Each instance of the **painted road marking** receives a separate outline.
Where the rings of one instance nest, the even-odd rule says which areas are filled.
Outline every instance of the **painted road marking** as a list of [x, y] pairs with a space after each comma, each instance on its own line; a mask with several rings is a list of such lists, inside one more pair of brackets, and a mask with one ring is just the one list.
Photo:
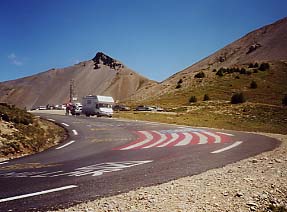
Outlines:
[[187, 128], [177, 129], [179, 128], [172, 130], [150, 131], [138, 131], [134, 132], [138, 135], [138, 138], [130, 143], [114, 149], [115, 150], [123, 150], [140, 149], [144, 149], [156, 147], [168, 147], [181, 146], [198, 144], [202, 144], [221, 143], [231, 141], [233, 135], [229, 134], [221, 134], [216, 132], [212, 132], [207, 130], [203, 130], [191, 128]]
[[156, 147], [164, 147], [170, 144], [171, 143], [172, 143], [178, 139], [179, 137], [179, 135], [175, 133], [171, 133], [170, 136], [171, 134], [171, 139], [170, 140], [159, 145]]
[[76, 130], [72, 130], [72, 131], [74, 135], [78, 135], [78, 132]]
[[211, 152], [212, 153], [214, 154], [224, 152], [222, 151], [226, 151], [235, 147], [241, 144], [243, 142], [241, 141], [237, 141], [231, 145], [221, 149]]
[[52, 119], [48, 118], [50, 119], [46, 119], [50, 121], [55, 122], [55, 121], [56, 120]]
[[11, 197], [6, 198], [2, 199], [0, 199], [0, 202], [4, 202], [11, 201], [19, 199], [27, 198], [29, 197], [36, 196], [49, 193], [56, 192], [69, 189], [74, 188], [79, 186], [73, 185], [69, 185], [67, 186], [62, 187], [46, 190], [42, 191], [33, 193], [27, 194]]
[[[156, 146], [161, 143], [167, 139], [167, 136], [165, 135], [162, 136], [158, 133], [160, 137], [161, 137], [158, 141], [154, 142], [152, 142], [152, 143], [148, 145], [143, 147], [144, 148], [150, 148]], [[155, 133], [156, 133], [158, 132], [152, 131]]]
[[61, 146], [56, 148], [57, 150], [60, 149], [61, 149], [75, 142], [74, 140], [71, 141]]
[[38, 178], [48, 177], [52, 178], [53, 177], [65, 176], [72, 177], [80, 177], [89, 175], [90, 176], [99, 176], [104, 174], [105, 173], [120, 171], [124, 169], [148, 163], [153, 162], [152, 160], [148, 160], [144, 161], [132, 161], [112, 162], [108, 162], [81, 167], [75, 169], [70, 171], [66, 171], [66, 172], [61, 170], [49, 172], [45, 171], [23, 172], [17, 172], [13, 171], [13, 172], [0, 173], [0, 177], [4, 177], [9, 178], [13, 177], [16, 178], [30, 177], [35, 178], [40, 177]]
[[191, 141], [193, 137], [190, 133], [183, 133], [183, 134], [185, 138], [176, 144], [174, 145], [177, 146], [181, 146], [188, 145]]
[[63, 125], [67, 127], [69, 126], [69, 125], [65, 123], [60, 123]]
[[198, 136], [200, 141], [197, 143], [202, 144], [207, 144], [208, 142], [208, 137], [202, 134], [203, 133], [193, 132], [194, 134]]
[[234, 136], [235, 135], [227, 133], [221, 132], [216, 132], [219, 134], [230, 136]]
[[0, 166], [1, 165], [9, 163], [6, 161], [4, 162], [0, 162]]

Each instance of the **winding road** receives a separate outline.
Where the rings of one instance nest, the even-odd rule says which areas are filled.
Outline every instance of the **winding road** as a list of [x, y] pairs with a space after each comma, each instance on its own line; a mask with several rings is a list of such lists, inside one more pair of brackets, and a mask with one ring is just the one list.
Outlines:
[[41, 117], [61, 125], [70, 133], [68, 139], [59, 145], [37, 154], [8, 161], [0, 162], [0, 211], [44, 211], [67, 207], [85, 201], [129, 191], [140, 187], [158, 184], [182, 177], [194, 175], [215, 168], [273, 149], [281, 143], [271, 138], [255, 134], [232, 131], [190, 127], [157, 123], [104, 118], [89, 118], [81, 116], [68, 116], [48, 114], [41, 114]]

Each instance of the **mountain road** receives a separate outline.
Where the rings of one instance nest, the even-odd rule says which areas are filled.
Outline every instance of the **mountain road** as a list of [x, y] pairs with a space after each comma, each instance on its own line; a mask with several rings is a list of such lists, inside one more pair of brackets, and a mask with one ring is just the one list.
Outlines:
[[136, 121], [108, 118], [99, 118], [79, 116], [69, 116], [40, 113], [41, 117], [64, 127], [68, 133], [68, 138], [58, 145], [40, 153], [8, 161], [0, 162], [0, 211], [44, 211], [67, 207], [82, 202], [129, 191], [139, 188], [158, 184], [183, 177], [198, 174], [208, 170], [220, 167], [258, 154], [262, 152], [272, 150], [280, 144], [278, 140], [256, 134], [234, 131], [192, 127], [141, 121]]

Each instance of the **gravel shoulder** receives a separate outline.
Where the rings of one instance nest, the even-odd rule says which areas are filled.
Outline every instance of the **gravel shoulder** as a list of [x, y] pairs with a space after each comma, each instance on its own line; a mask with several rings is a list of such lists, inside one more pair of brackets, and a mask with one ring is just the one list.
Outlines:
[[226, 166], [222, 168], [210, 170], [200, 174], [175, 180], [156, 186], [140, 188], [134, 191], [79, 204], [73, 207], [58, 211], [82, 211], [86, 212], [91, 211], [131, 211], [135, 212], [150, 211], [211, 211], [215, 212], [232, 211], [276, 211], [281, 208], [281, 211], [287, 211], [287, 135], [261, 133], [261, 134], [272, 137], [282, 141], [281, 145], [273, 151], [265, 152], [259, 155]]

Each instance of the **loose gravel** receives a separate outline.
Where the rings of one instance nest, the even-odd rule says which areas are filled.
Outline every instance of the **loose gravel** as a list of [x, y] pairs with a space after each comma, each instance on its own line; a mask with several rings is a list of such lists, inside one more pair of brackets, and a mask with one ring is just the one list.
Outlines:
[[92, 212], [96, 211], [103, 212], [112, 212], [116, 211], [120, 212], [140, 212], [147, 211], [166, 212], [173, 211], [183, 212], [187, 211], [202, 212], [206, 211], [211, 212], [243, 212], [256, 211], [260, 212], [267, 211], [275, 211], [275, 208], [282, 212], [287, 211], [287, 135], [271, 134], [263, 134], [275, 138], [282, 141], [281, 146], [272, 151], [266, 152], [251, 158], [246, 159], [226, 166], [222, 168], [210, 170], [200, 174], [171, 181], [160, 185], [149, 187], [145, 187], [132, 191], [114, 196], [103, 198], [88, 202], [79, 204], [67, 209], [58, 211], [64, 212], [73, 211]]

